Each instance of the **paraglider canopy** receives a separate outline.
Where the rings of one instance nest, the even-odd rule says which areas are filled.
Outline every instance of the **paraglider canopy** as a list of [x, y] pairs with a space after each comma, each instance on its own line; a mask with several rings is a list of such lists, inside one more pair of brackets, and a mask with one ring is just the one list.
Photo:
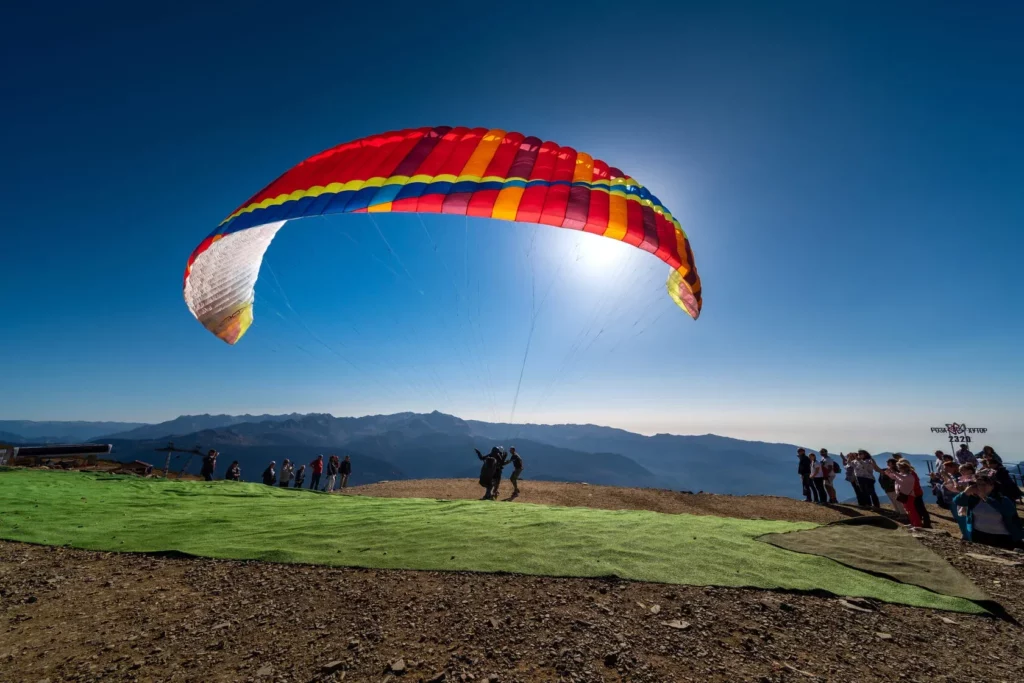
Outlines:
[[229, 345], [239, 341], [253, 321], [254, 287], [265, 252], [278, 231], [289, 220], [336, 213], [395, 212], [443, 213], [539, 224], [587, 232], [618, 240], [652, 253], [671, 267], [666, 289], [675, 303], [696, 319], [702, 308], [701, 286], [688, 238], [677, 220], [652, 192], [618, 169], [574, 149], [513, 132], [494, 129], [441, 126], [402, 130], [367, 137], [330, 148], [298, 164], [237, 208], [192, 252], [185, 271], [184, 296], [191, 313], [209, 330]]

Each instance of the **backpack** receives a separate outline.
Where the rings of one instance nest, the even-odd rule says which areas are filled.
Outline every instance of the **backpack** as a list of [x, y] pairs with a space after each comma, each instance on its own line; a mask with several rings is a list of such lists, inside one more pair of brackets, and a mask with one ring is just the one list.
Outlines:
[[841, 468], [838, 462], [833, 461], [832, 465], [833, 471], [837, 474], [841, 473]]

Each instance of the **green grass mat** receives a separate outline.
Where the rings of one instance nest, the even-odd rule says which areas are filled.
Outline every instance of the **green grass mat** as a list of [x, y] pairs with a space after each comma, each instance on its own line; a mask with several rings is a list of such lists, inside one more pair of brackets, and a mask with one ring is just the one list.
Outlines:
[[974, 603], [868, 575], [825, 558], [788, 551], [754, 540], [762, 534], [812, 528], [814, 524], [655, 513], [643, 511], [616, 511], [479, 501], [445, 501], [329, 495], [230, 482], [185, 482], [83, 473], [11, 470], [0, 472], [0, 539], [121, 552], [176, 551], [207, 557], [395, 569], [497, 571], [554, 576], [596, 577], [613, 575], [625, 579], [679, 584], [817, 590], [911, 605], [975, 613], [984, 611]]

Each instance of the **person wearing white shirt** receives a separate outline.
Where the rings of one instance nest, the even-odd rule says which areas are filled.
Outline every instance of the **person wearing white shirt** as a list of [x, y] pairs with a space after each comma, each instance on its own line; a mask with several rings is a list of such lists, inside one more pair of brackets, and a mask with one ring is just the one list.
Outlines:
[[875, 471], [877, 467], [870, 455], [867, 451], [861, 450], [858, 452], [859, 457], [855, 464], [856, 475], [858, 480], [858, 485], [862, 493], [865, 506], [869, 505], [875, 508], [880, 508], [880, 502], [875, 489]]
[[827, 449], [820, 449], [821, 461], [821, 466], [824, 472], [824, 486], [828, 495], [828, 502], [831, 504], [837, 504], [838, 502], [833, 482], [837, 474], [835, 461], [832, 460], [828, 453]]
[[815, 504], [825, 504], [827, 501], [827, 496], [824, 484], [824, 473], [821, 463], [817, 461], [816, 455], [810, 452], [809, 456], [811, 463], [811, 472], [810, 476], [812, 485], [812, 492]]

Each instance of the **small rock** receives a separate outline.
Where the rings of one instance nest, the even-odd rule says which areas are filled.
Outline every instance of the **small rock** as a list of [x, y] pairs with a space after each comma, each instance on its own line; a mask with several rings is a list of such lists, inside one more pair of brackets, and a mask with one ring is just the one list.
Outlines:
[[944, 623], [952, 625], [956, 625], [958, 623], [955, 621], [947, 617], [941, 617], [941, 621]]
[[223, 622], [221, 623], [213, 626], [211, 630], [218, 630], [223, 629], [230, 628], [230, 623], [228, 622]]
[[406, 665], [404, 659], [401, 658], [394, 662], [389, 665], [389, 670], [394, 673], [399, 674], [404, 673], [406, 669]]
[[489, 620], [490, 625], [495, 629], [499, 628], [500, 624], [498, 620], [496, 618], [492, 617]]
[[974, 559], [1010, 567], [1020, 566], [1024, 565], [1024, 562], [1017, 561], [992, 555], [970, 552], [966, 552], [965, 555]]
[[326, 664], [321, 667], [321, 672], [324, 674], [330, 674], [335, 672], [339, 670], [344, 664], [343, 660], [335, 660]]
[[783, 668], [792, 672], [797, 673], [809, 678], [818, 678], [815, 674], [799, 669], [792, 665], [783, 662], [781, 665]]
[[685, 630], [691, 627], [691, 623], [681, 620], [673, 620], [666, 622], [662, 622], [663, 625], [677, 630]]
[[874, 610], [870, 603], [856, 598], [839, 599], [840, 605], [849, 610], [861, 612], [873, 612]]
[[257, 670], [256, 675], [258, 677], [269, 677], [273, 675], [274, 668], [270, 665], [266, 665]]
[[659, 613], [661, 609], [660, 605], [656, 604], [655, 604], [651, 606], [650, 610], [652, 614], [657, 614]]
[[426, 683], [444, 683], [447, 679], [446, 672], [441, 671], [430, 678], [426, 680]]
[[878, 639], [883, 640], [892, 640], [893, 636], [891, 634], [882, 632], [876, 632], [875, 634]]

